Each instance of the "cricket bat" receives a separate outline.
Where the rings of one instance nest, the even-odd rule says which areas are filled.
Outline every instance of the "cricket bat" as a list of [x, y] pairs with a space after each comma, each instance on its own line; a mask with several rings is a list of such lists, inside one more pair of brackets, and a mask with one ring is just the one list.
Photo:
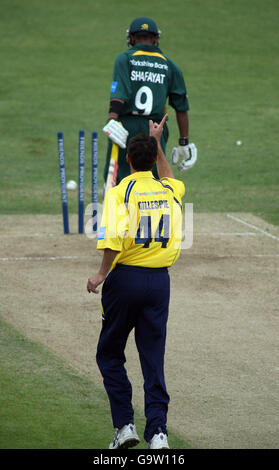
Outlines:
[[108, 190], [116, 185], [117, 174], [118, 168], [118, 162], [119, 146], [113, 142], [112, 147], [111, 156], [109, 166], [107, 178], [105, 188], [105, 194], [106, 194]]

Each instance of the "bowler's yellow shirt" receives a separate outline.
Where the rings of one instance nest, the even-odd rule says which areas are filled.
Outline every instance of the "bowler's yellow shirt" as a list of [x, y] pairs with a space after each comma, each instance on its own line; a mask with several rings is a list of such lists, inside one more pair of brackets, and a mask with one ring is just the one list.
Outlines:
[[118, 263], [128, 265], [155, 268], [171, 266], [177, 259], [180, 253], [182, 233], [182, 198], [185, 192], [185, 187], [182, 181], [170, 178], [155, 179], [151, 171], [141, 171], [132, 174], [122, 180], [119, 184], [108, 191], [105, 198], [101, 223], [98, 235], [97, 249], [101, 250], [108, 248], [119, 252], [114, 261], [112, 268]]

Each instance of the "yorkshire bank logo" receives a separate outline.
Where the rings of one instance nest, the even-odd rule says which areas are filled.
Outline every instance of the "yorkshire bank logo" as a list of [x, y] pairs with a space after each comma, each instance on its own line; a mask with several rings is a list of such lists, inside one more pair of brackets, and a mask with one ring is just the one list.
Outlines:
[[148, 30], [148, 24], [142, 24], [141, 27], [142, 30]]

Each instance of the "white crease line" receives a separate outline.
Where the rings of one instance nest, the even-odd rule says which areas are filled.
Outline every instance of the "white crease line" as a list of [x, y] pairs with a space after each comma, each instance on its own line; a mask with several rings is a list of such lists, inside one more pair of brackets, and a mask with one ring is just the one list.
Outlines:
[[222, 236], [256, 236], [258, 235], [254, 232], [194, 232], [195, 235], [204, 235], [209, 236], [207, 235]]
[[4, 257], [0, 258], [0, 261], [51, 261], [64, 260], [68, 260], [81, 259], [88, 258], [88, 256], [67, 256], [47, 257], [39, 257], [33, 256], [35, 257], [29, 256], [31, 257]]
[[219, 258], [235, 258], [233, 257], [240, 258], [252, 258], [256, 257], [269, 258], [279, 257], [279, 253], [269, 254], [252, 254], [254, 253], [248, 254], [241, 254], [237, 253], [233, 254], [217, 254], [209, 255], [206, 253], [200, 253], [198, 254], [191, 254], [190, 256], [202, 258], [204, 257], [209, 258], [214, 258], [212, 259]]
[[[256, 236], [258, 235], [254, 232], [200, 232], [196, 231], [194, 235], [217, 236]], [[43, 233], [39, 233], [27, 234], [23, 233], [19, 234], [11, 234], [7, 233], [5, 234], [0, 234], [0, 238], [16, 238], [23, 237], [27, 238], [40, 237], [52, 237], [59, 236], [62, 234], [58, 234], [48, 233], [50, 234]]]
[[61, 234], [45, 233], [3, 233], [5, 234], [0, 234], [0, 238], [11, 238], [11, 237], [15, 238], [24, 237], [28, 238], [37, 237], [52, 237], [60, 235]]
[[227, 218], [228, 217], [236, 221], [246, 225], [247, 226], [256, 230], [271, 238], [276, 240], [279, 241], [279, 238], [260, 228], [241, 219], [237, 217], [233, 216], [229, 214], [227, 214]]
[[245, 257], [249, 258], [256, 257], [279, 257], [279, 254], [251, 254], [247, 255], [243, 254], [232, 254], [230, 255], [217, 255], [220, 257]]
[[[67, 260], [88, 259], [88, 256], [68, 256], [46, 257], [33, 257], [1, 257], [0, 262], [30, 261], [52, 261]], [[213, 255], [209, 256], [205, 253], [201, 253], [197, 255], [191, 255], [193, 256], [197, 256], [201, 258], [204, 256], [207, 258], [217, 258], [215, 257], [222, 258], [251, 258], [255, 257], [270, 258], [279, 257], [279, 253], [277, 254], [239, 254], [235, 254]]]

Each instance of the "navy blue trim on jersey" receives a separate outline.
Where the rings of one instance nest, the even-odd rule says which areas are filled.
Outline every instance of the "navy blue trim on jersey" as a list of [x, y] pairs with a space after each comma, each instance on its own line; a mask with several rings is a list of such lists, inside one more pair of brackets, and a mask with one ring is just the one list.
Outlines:
[[171, 186], [163, 184], [161, 181], [154, 178], [153, 177], [154, 180], [159, 182], [164, 188], [168, 188], [169, 189], [173, 192], [174, 192], [173, 188]]
[[[173, 188], [171, 186], [163, 184], [160, 180], [156, 180], [154, 177], [153, 179], [161, 183], [161, 184], [164, 188], [168, 188], [169, 189], [173, 192], [174, 192]], [[178, 200], [177, 200], [175, 196], [173, 196], [175, 202], [179, 205], [181, 210], [182, 210], [182, 206]]]
[[173, 196], [173, 197], [175, 201], [180, 207], [181, 211], [182, 210], [182, 206], [179, 201], [174, 197], [176, 196]]
[[126, 190], [124, 202], [127, 208], [128, 205], [130, 194], [133, 187], [136, 182], [136, 180], [131, 180], [133, 181], [130, 181], [128, 185]]

